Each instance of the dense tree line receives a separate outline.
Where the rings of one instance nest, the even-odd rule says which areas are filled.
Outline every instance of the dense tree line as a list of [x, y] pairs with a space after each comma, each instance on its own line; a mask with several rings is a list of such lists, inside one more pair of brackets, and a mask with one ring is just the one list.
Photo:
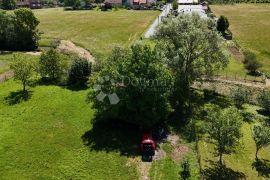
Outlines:
[[21, 8], [23, 9], [18, 9], [14, 11], [14, 14], [8, 13], [4, 11], [0, 11], [0, 50], [21, 50], [19, 51], [35, 50], [38, 46], [38, 42], [40, 35], [38, 30], [37, 27], [39, 23], [38, 19], [35, 16], [31, 10], [26, 8]]
[[12, 10], [16, 8], [16, 1], [14, 0], [3, 0], [1, 1], [0, 2], [0, 8], [4, 9], [5, 10]]

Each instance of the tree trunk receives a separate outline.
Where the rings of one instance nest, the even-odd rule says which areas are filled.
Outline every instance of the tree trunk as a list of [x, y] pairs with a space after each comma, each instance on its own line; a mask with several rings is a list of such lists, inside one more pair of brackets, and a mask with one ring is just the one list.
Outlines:
[[219, 162], [221, 166], [222, 164], [222, 155], [224, 154], [220, 153], [219, 158]]
[[256, 152], [255, 157], [257, 161], [258, 159], [258, 153], [259, 149], [260, 148], [256, 147]]
[[27, 82], [23, 81], [23, 92], [27, 91], [26, 90], [26, 83]]

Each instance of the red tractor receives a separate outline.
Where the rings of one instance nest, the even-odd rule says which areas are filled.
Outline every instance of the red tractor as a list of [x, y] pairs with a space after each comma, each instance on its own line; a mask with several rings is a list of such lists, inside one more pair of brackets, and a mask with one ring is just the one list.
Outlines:
[[141, 146], [142, 158], [148, 160], [152, 160], [152, 158], [155, 154], [156, 146], [155, 142], [151, 134], [149, 133], [147, 133], [143, 135], [141, 142]]

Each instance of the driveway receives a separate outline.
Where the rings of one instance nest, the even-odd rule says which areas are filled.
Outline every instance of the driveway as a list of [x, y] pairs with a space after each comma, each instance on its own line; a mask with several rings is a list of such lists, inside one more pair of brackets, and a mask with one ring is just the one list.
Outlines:
[[162, 17], [166, 17], [169, 14], [170, 10], [171, 8], [172, 10], [172, 5], [170, 4], [166, 4], [168, 5], [164, 6], [163, 10], [159, 16], [157, 17], [153, 23], [146, 32], [144, 36], [146, 37], [144, 38], [149, 38], [155, 34], [156, 28], [161, 22]]

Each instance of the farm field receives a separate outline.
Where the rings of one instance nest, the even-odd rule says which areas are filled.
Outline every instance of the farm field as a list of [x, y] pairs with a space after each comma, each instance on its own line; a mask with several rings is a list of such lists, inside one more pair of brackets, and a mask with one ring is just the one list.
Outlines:
[[233, 33], [233, 35], [237, 43], [244, 49], [248, 49], [255, 53], [257, 57], [264, 66], [260, 69], [269, 74], [270, 72], [270, 23], [269, 19], [270, 15], [270, 4], [238, 4], [236, 5], [211, 5], [211, 9], [217, 16], [223, 15], [227, 16], [229, 20], [230, 24], [230, 29]]
[[104, 55], [108, 55], [114, 46], [127, 46], [136, 39], [138, 39], [159, 14], [159, 11], [133, 11], [123, 10], [104, 12], [92, 10], [93, 11], [65, 11], [61, 8], [57, 8], [53, 9], [49, 9], [35, 10], [34, 13], [40, 21], [39, 29], [42, 33], [41, 45], [45, 45], [52, 39], [61, 39], [70, 40], [79, 45], [87, 49], [96, 57], [103, 57]]
[[[93, 115], [93, 111], [85, 101], [87, 90], [76, 91], [54, 86], [38, 86], [30, 88], [28, 100], [21, 101], [22, 97], [20, 93], [21, 87], [19, 83], [10, 80], [0, 85], [0, 176], [2, 180], [17, 179], [23, 180], [24, 179], [137, 179], [137, 173], [135, 168], [128, 160], [127, 156], [121, 155], [117, 148], [119, 142], [114, 140], [113, 131], [106, 132], [102, 131], [96, 134], [92, 131], [91, 122]], [[87, 138], [89, 144], [85, 143]]]

